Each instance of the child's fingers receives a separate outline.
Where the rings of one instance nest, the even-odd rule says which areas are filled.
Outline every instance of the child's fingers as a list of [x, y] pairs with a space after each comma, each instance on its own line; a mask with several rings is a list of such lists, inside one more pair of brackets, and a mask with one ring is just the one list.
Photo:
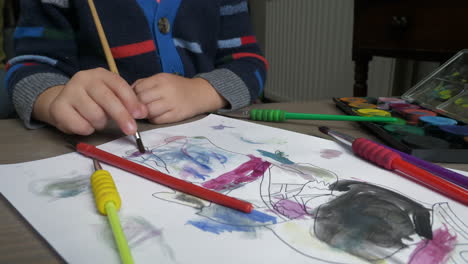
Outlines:
[[144, 91], [149, 89], [153, 89], [157, 87], [161, 87], [168, 86], [166, 85], [174, 82], [173, 77], [169, 74], [163, 73], [159, 73], [148, 78], [137, 80], [132, 86], [135, 93], [140, 93]]
[[69, 134], [88, 135], [92, 134], [95, 130], [91, 124], [84, 118], [83, 118], [75, 108], [68, 104], [63, 103], [59, 103], [53, 107], [56, 107], [56, 111], [54, 111], [53, 117], [56, 127], [60, 130], [64, 132]]
[[132, 87], [133, 87], [133, 89], [136, 94], [144, 92], [146, 90], [150, 90], [154, 88], [157, 84], [150, 78], [146, 78], [148, 79], [141, 79], [135, 82]]
[[96, 86], [95, 89], [89, 89], [88, 94], [91, 98], [95, 102], [107, 113], [109, 117], [116, 121], [119, 126], [124, 133], [128, 135], [136, 133], [136, 123], [134, 119], [130, 114], [127, 109], [123, 104], [116, 94], [104, 84], [99, 85], [101, 86]]
[[104, 129], [107, 124], [108, 118], [104, 110], [86, 94], [81, 100], [72, 102], [73, 107], [77, 110], [79, 114], [91, 124], [96, 130], [100, 130]]
[[131, 114], [133, 118], [142, 118], [146, 117], [147, 112], [145, 107], [141, 104], [136, 95], [134, 91], [128, 84], [124, 79], [117, 75], [109, 73], [102, 79], [107, 87], [109, 87], [120, 100], [128, 111]]
[[162, 115], [167, 112], [171, 110], [171, 107], [165, 101], [161, 100], [157, 100], [147, 104], [148, 112], [148, 119], [152, 120], [154, 118]]
[[136, 92], [135, 90], [136, 86], [137, 86], [143, 81], [145, 80], [143, 79], [139, 79], [135, 81], [131, 86], [132, 89]]
[[146, 104], [148, 104], [154, 101], [160, 100], [162, 97], [161, 91], [158, 89], [146, 89], [141, 92], [137, 93], [137, 97], [141, 103]]
[[158, 116], [149, 119], [149, 121], [155, 124], [164, 124], [176, 122], [182, 120], [182, 118], [178, 118], [175, 112], [173, 111], [168, 111]]

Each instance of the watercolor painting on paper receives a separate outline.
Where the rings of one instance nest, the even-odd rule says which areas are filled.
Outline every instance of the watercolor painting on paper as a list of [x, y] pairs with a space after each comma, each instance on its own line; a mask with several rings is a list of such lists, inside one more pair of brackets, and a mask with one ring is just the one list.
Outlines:
[[[205, 137], [177, 137], [165, 138], [164, 143], [141, 154], [137, 151], [130, 151], [126, 158], [182, 178], [212, 190], [219, 191], [227, 194], [258, 180], [260, 184], [259, 191], [241, 197], [257, 205], [253, 214], [246, 214], [214, 204], [206, 204], [200, 199], [176, 192], [153, 194], [157, 198], [195, 208], [197, 216], [186, 222], [198, 229], [219, 235], [225, 232], [245, 232], [254, 237], [257, 229], [264, 228], [271, 230], [287, 246], [308, 257], [325, 261], [348, 263], [351, 256], [370, 262], [381, 261], [410, 253], [409, 263], [442, 263], [450, 257], [454, 259], [458, 256], [463, 260], [463, 248], [467, 233], [463, 231], [464, 225], [446, 203], [436, 204], [429, 208], [392, 190], [366, 182], [354, 180], [341, 180], [331, 171], [308, 164], [299, 164], [290, 160], [281, 153], [273, 153], [258, 149], [258, 156], [235, 153], [221, 148]], [[324, 244], [330, 247], [330, 255], [338, 249], [347, 253], [342, 256], [338, 254], [321, 257], [323, 251], [319, 254], [313, 252], [318, 249], [312, 245]]]
[[[119, 140], [102, 145], [101, 148], [135, 162], [203, 187], [250, 202], [256, 207], [252, 213], [246, 214], [173, 190], [111, 167], [105, 167], [113, 174], [123, 199], [123, 208], [120, 213], [125, 221], [124, 227], [137, 262], [186, 263], [205, 262], [242, 263], [409, 263], [413, 264], [432, 263], [468, 263], [468, 211], [466, 207], [405, 179], [363, 161], [335, 142], [214, 115], [195, 122], [141, 133], [148, 151], [142, 154], [125, 140]], [[86, 167], [91, 172], [89, 160], [78, 155], [80, 167], [70, 165], [77, 157], [68, 155], [27, 163], [22, 166], [0, 166], [1, 170], [10, 170], [20, 175], [22, 170], [27, 177], [18, 177], [26, 186], [24, 191], [35, 203], [44, 205], [36, 214], [29, 211], [31, 205], [22, 205], [17, 194], [0, 189], [5, 196], [68, 262], [87, 261], [87, 255], [72, 253], [73, 243], [67, 244], [52, 230], [42, 223], [39, 214], [45, 212], [60, 218], [60, 208], [74, 204], [82, 219], [73, 220], [83, 238], [92, 240], [91, 245], [106, 252], [99, 261], [106, 263], [116, 259], [116, 250], [105, 228], [105, 219], [94, 214], [86, 177]], [[69, 174], [44, 176], [47, 162], [57, 164], [58, 159], [69, 165]], [[235, 252], [249, 252], [241, 255]]]

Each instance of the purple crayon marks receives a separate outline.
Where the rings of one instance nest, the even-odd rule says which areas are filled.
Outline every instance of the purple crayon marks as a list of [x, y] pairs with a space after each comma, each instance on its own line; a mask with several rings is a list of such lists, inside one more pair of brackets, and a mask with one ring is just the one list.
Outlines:
[[274, 209], [279, 213], [285, 216], [290, 219], [300, 219], [304, 217], [307, 213], [303, 205], [293, 201], [285, 199], [279, 201], [274, 205]]
[[456, 245], [456, 236], [449, 233], [448, 229], [445, 226], [433, 232], [433, 240], [425, 240], [421, 241], [411, 255], [409, 263], [410, 264], [441, 263], [445, 263], [448, 258], [449, 258], [450, 254]]
[[342, 153], [341, 151], [330, 149], [323, 149], [320, 151], [321, 155], [319, 155], [323, 158], [327, 159], [331, 159], [339, 157]]
[[215, 126], [211, 126], [212, 129], [217, 130], [224, 130], [226, 128], [233, 128], [235, 127], [226, 126], [222, 124]]
[[252, 155], [248, 155], [250, 160], [242, 164], [238, 167], [232, 171], [225, 173], [214, 179], [207, 181], [201, 185], [206, 188], [218, 191], [221, 191], [234, 189], [244, 184], [255, 181], [257, 179], [263, 176], [264, 172], [267, 170], [270, 165], [270, 163]]

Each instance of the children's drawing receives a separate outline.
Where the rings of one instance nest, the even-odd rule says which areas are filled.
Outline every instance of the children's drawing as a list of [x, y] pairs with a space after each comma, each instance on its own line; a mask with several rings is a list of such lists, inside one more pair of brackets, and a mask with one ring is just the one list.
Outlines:
[[184, 179], [210, 189], [244, 199], [255, 205], [255, 212], [247, 214], [201, 200], [195, 197], [177, 192], [161, 192], [153, 194], [156, 198], [195, 208], [196, 215], [185, 223], [205, 232], [221, 235], [232, 232], [245, 232], [247, 238], [255, 239], [260, 231], [268, 230], [274, 233], [280, 241], [293, 250], [309, 258], [331, 263], [362, 263], [382, 261], [391, 259], [413, 264], [432, 263], [444, 263], [449, 260], [454, 263], [466, 263], [467, 245], [467, 236], [466, 227], [446, 203], [427, 206], [388, 188], [363, 181], [340, 179], [334, 172], [306, 163], [297, 163], [292, 161], [281, 151], [272, 152], [258, 149], [257, 155], [237, 153], [221, 148], [205, 137], [194, 137], [177, 136], [167, 138], [164, 143], [153, 147], [146, 153], [141, 155], [135, 150], [127, 152], [127, 158]]
[[[410, 264], [443, 263], [457, 264], [468, 263], [468, 228], [465, 222], [468, 216], [466, 207], [407, 179], [361, 160], [334, 142], [296, 133], [214, 115], [194, 122], [171, 127], [159, 128], [141, 133], [148, 151], [141, 155], [135, 148], [133, 138], [125, 137], [97, 147], [106, 151], [195, 184], [251, 203], [256, 210], [249, 214], [230, 209], [169, 188], [107, 164], [100, 163], [112, 175], [122, 200], [119, 215], [136, 263], [270, 263], [352, 263], [405, 263]], [[119, 263], [119, 257], [106, 217], [97, 212], [89, 184], [89, 177], [94, 171], [91, 159], [76, 152], [60, 156], [21, 164], [0, 165], [0, 174], [13, 176], [0, 178], [0, 192], [68, 263]]]

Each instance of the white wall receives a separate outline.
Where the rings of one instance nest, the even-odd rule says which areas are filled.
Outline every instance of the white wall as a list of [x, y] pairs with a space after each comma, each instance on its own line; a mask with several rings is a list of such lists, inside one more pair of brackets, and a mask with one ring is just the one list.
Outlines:
[[[354, 82], [354, 63], [351, 58], [353, 25], [353, 11], [354, 1], [346, 0], [265, 0], [264, 13], [253, 10], [254, 14], [261, 13], [265, 15], [264, 36], [264, 52], [271, 65], [265, 90], [265, 97], [277, 101], [299, 101], [314, 100], [335, 97], [351, 96]], [[394, 59], [374, 57], [369, 66], [369, 96], [390, 96], [393, 80]]]

